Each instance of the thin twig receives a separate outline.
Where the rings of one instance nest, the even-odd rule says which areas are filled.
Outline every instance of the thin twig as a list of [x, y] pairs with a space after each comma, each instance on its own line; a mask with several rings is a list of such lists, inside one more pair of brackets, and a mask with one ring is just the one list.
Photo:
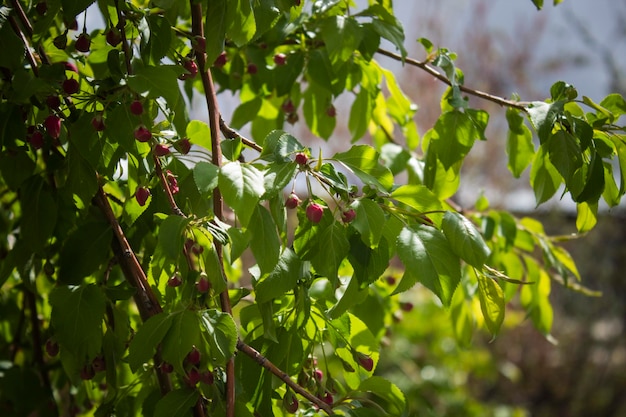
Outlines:
[[[382, 49], [378, 49], [377, 53], [401, 62], [406, 62], [406, 63], [421, 69], [448, 85], [452, 85], [451, 81], [446, 76], [435, 69], [428, 65], [428, 62], [421, 61], [408, 57], [403, 59], [401, 55]], [[500, 105], [517, 109], [526, 112], [529, 102], [515, 101], [496, 96], [482, 91], [476, 90], [462, 85], [458, 85], [460, 90], [466, 93]]]
[[244, 145], [257, 151], [262, 153], [263, 148], [255, 142], [244, 137], [239, 132], [235, 130], [225, 123], [225, 122], [220, 114], [219, 121], [220, 129], [226, 138], [231, 139], [235, 139], [239, 138]]
[[296, 392], [318, 406], [319, 408], [323, 410], [329, 415], [333, 414], [332, 408], [329, 404], [307, 391], [301, 386], [290, 378], [289, 375], [280, 369], [264, 356], [252, 347], [240, 340], [237, 341], [237, 349], [256, 361], [257, 363], [280, 379]]
[[164, 172], [163, 172], [160, 159], [154, 154], [155, 170], [157, 175], [161, 183], [166, 195], [168, 202], [173, 213], [179, 216], [186, 217], [182, 210], [178, 207], [176, 202], [173, 196], [173, 193], [169, 183]]

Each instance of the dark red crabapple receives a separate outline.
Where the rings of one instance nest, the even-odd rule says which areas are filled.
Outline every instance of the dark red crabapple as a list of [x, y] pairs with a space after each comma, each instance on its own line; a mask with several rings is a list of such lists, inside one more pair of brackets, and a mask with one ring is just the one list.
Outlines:
[[182, 138], [174, 144], [175, 147], [180, 153], [185, 155], [188, 154], [191, 148], [191, 144], [189, 139], [187, 138]]
[[83, 32], [77, 39], [75, 43], [75, 48], [79, 51], [85, 53], [89, 52], [91, 44], [91, 41], [90, 37], [87, 33]]
[[76, 65], [73, 63], [69, 62], [65, 62], [63, 63], [66, 70], [72, 71], [76, 73], [78, 73], [78, 69]]
[[291, 114], [295, 112], [296, 110], [295, 106], [291, 99], [287, 99], [282, 105], [281, 107], [284, 112], [288, 114]]
[[370, 372], [372, 371], [374, 366], [374, 362], [372, 358], [368, 355], [358, 352], [356, 353], [356, 358], [360, 366], [364, 368], [366, 371]]
[[77, 80], [73, 78], [70, 78], [65, 80], [62, 84], [62, 88], [65, 93], [65, 94], [70, 95], [74, 94], [78, 92], [80, 87], [78, 80]]
[[412, 302], [400, 302], [399, 306], [402, 311], [409, 312], [413, 310], [414, 306]]
[[298, 400], [291, 390], [288, 390], [283, 398], [283, 406], [288, 413], [295, 414], [296, 412], [299, 408], [299, 404]]
[[214, 382], [214, 375], [212, 371], [206, 370], [200, 374], [200, 381], [205, 384], [210, 385], [212, 385]]
[[323, 398], [322, 399], [324, 402], [330, 405], [332, 405], [334, 400], [332, 395], [330, 392], [326, 392]]
[[42, 148], [44, 143], [44, 138], [42, 133], [38, 129], [31, 134], [28, 138], [29, 143], [33, 146], [33, 148], [37, 150]]
[[326, 110], [327, 117], [328, 116], [332, 118], [335, 118], [336, 116], [336, 108], [331, 104]]
[[172, 364], [171, 364], [167, 362], [162, 362], [160, 366], [162, 372], [167, 373], [172, 373], [174, 369]]
[[222, 51], [215, 60], [213, 64], [213, 66], [217, 68], [221, 68], [224, 67], [227, 61], [227, 55], [225, 51]]
[[282, 66], [286, 64], [287, 57], [285, 54], [281, 53], [278, 53], [274, 55], [273, 59], [274, 63], [278, 66]]
[[138, 116], [142, 114], [144, 110], [142, 102], [139, 100], [134, 100], [130, 105], [130, 112], [133, 114]]
[[48, 134], [53, 138], [59, 138], [60, 134], [61, 126], [61, 119], [57, 116], [53, 114], [48, 116], [44, 121], [44, 126]]
[[309, 221], [313, 222], [314, 223], [319, 223], [321, 220], [323, 216], [323, 212], [324, 208], [320, 205], [316, 203], [311, 203], [307, 206], [306, 211], [306, 215]]
[[308, 159], [307, 153], [299, 152], [295, 154], [295, 162], [300, 165], [304, 165], [307, 163]]
[[95, 375], [95, 371], [92, 365], [93, 364], [87, 364], [82, 368], [81, 369], [79, 375], [82, 380], [92, 380]]
[[298, 196], [294, 193], [291, 193], [288, 197], [285, 202], [285, 206], [290, 209], [291, 209], [297, 208], [301, 201]]
[[134, 131], [134, 136], [137, 141], [142, 142], [147, 142], [151, 139], [152, 135], [149, 129], [148, 130], [146, 126], [143, 125], [139, 125]]
[[45, 15], [48, 9], [48, 6], [46, 2], [44, 1], [37, 3], [35, 7], [37, 13], [41, 16]]
[[58, 355], [59, 351], [59, 346], [57, 342], [52, 339], [48, 339], [46, 342], [45, 347], [46, 352], [50, 357], [54, 357]]
[[187, 72], [188, 73], [181, 74], [178, 79], [184, 80], [192, 78], [195, 78], [198, 72], [198, 68], [196, 62], [190, 59], [186, 58], [182, 61], [182, 65]]
[[51, 95], [46, 98], [46, 104], [51, 110], [55, 110], [59, 108], [61, 103], [60, 98], [56, 95]]
[[187, 372], [186, 381], [189, 385], [193, 387], [194, 386], [200, 381], [200, 374], [197, 368], [193, 367]]
[[97, 372], [104, 371], [106, 367], [105, 365], [105, 361], [103, 357], [99, 355], [100, 356], [96, 356], [92, 362], [92, 366], [93, 370], [97, 373]]
[[140, 187], [136, 189], [135, 198], [137, 202], [140, 206], [144, 206], [145, 205], [148, 198], [151, 194], [149, 189], [145, 187]]
[[182, 284], [182, 280], [179, 274], [175, 274], [169, 278], [167, 284], [168, 286], [173, 287], [177, 287], [181, 285]]
[[247, 72], [252, 75], [256, 74], [258, 72], [258, 68], [256, 64], [252, 63], [249, 63], [247, 66]]
[[93, 127], [96, 131], [103, 131], [105, 128], [104, 120], [101, 114], [97, 114], [92, 118], [91, 123]]
[[120, 30], [115, 27], [111, 27], [106, 31], [106, 35], [105, 35], [107, 43], [113, 47], [115, 47], [121, 43], [122, 41], [122, 37], [120, 31]]
[[161, 157], [167, 155], [171, 153], [170, 150], [169, 146], [162, 144], [157, 144], [154, 149], [156, 156]]
[[188, 353], [186, 357], [186, 361], [191, 364], [193, 365], [197, 365], [200, 363], [201, 359], [201, 354], [199, 350], [198, 350], [196, 346], [193, 346], [191, 350]]
[[179, 192], [179, 189], [176, 176], [169, 170], [167, 170], [166, 173], [166, 178], [172, 194], [175, 194]]
[[209, 289], [210, 288], [210, 284], [206, 276], [201, 276], [199, 280], [196, 283], [196, 287], [199, 293], [206, 293]]
[[314, 378], [319, 381], [321, 381], [323, 378], [323, 371], [320, 369], [315, 369], [313, 373]]
[[342, 220], [344, 223], [348, 223], [352, 222], [355, 218], [356, 217], [356, 213], [354, 209], [350, 208], [342, 213]]

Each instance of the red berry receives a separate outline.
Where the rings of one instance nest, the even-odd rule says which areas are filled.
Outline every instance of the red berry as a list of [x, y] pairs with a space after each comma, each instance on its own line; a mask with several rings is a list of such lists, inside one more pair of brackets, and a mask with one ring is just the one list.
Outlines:
[[77, 19], [73, 19], [72, 21], [66, 21], [64, 22], [67, 29], [70, 30], [77, 30], [78, 28], [78, 24]]
[[197, 243], [195, 243], [191, 246], [191, 250], [195, 255], [199, 255], [203, 253], [204, 251], [204, 247]]
[[353, 221], [356, 216], [356, 214], [355, 210], [350, 208], [342, 213], [342, 221], [345, 223], [349, 223]]
[[406, 312], [411, 312], [414, 307], [413, 303], [409, 302], [400, 302], [399, 307], [400, 305], [400, 309]]
[[48, 339], [46, 342], [45, 347], [47, 353], [50, 357], [54, 357], [58, 355], [59, 351], [59, 346], [57, 342], [52, 339]]
[[191, 148], [191, 144], [189, 139], [187, 138], [183, 138], [176, 142], [174, 146], [180, 153], [185, 155], [188, 154]]
[[320, 205], [316, 203], [312, 203], [307, 206], [306, 211], [306, 215], [309, 220], [310, 221], [314, 223], [318, 223], [321, 221], [323, 214], [324, 208]]
[[161, 157], [170, 154], [170, 150], [168, 146], [163, 144], [157, 144], [154, 149], [156, 156]]
[[172, 364], [171, 364], [167, 362], [162, 362], [160, 366], [162, 372], [167, 373], [172, 373], [174, 369]]
[[74, 94], [78, 92], [80, 87], [78, 80], [77, 80], [73, 78], [70, 78], [65, 80], [62, 84], [62, 88], [64, 92], [68, 95], [70, 95]]
[[206, 293], [209, 289], [210, 288], [210, 284], [206, 276], [203, 275], [196, 283], [196, 287], [199, 293]]
[[142, 102], [138, 100], [134, 100], [130, 105], [130, 109], [131, 113], [138, 116], [142, 114], [143, 112], [144, 111]]
[[195, 52], [203, 54], [206, 50], [206, 39], [201, 36], [197, 36], [193, 38], [192, 43], [193, 48]]
[[36, 4], [35, 8], [38, 14], [42, 16], [45, 15], [48, 9], [48, 6], [46, 2], [44, 1], [43, 1]]
[[112, 27], [107, 30], [105, 37], [106, 37], [106, 39], [107, 43], [113, 47], [115, 47], [121, 43], [122, 41], [122, 37], [120, 32], [119, 29], [115, 28], [116, 27]]
[[187, 73], [179, 75], [179, 79], [184, 80], [188, 79], [193, 78], [197, 75], [198, 71], [198, 68], [196, 62], [190, 59], [185, 58], [182, 62], [183, 67], [184, 67], [187, 72]]
[[104, 120], [101, 114], [98, 114], [93, 117], [91, 121], [93, 128], [97, 131], [103, 131], [105, 128]]
[[258, 72], [258, 68], [256, 64], [252, 63], [249, 63], [247, 66], [247, 72], [252, 75], [256, 74]]
[[186, 381], [189, 385], [193, 387], [194, 386], [200, 381], [200, 374], [197, 368], [193, 367], [188, 372], [186, 377]]
[[175, 194], [179, 192], [179, 188], [177, 182], [176, 176], [170, 171], [169, 170], [166, 172], [166, 176], [170, 190], [173, 194]]
[[219, 68], [223, 68], [227, 61], [227, 56], [225, 51], [222, 51], [218, 57], [215, 60], [213, 64], [214, 67]]
[[316, 380], [321, 381], [323, 378], [323, 372], [322, 370], [318, 368], [319, 369], [315, 369], [313, 375]]
[[283, 398], [283, 406], [288, 413], [295, 414], [296, 412], [299, 408], [299, 404], [298, 400], [295, 395], [291, 390], [288, 390]]
[[385, 279], [388, 285], [392, 286], [396, 284], [396, 280], [395, 277], [391, 276], [389, 276], [385, 278]]
[[147, 142], [151, 139], [152, 135], [150, 131], [144, 125], [140, 125], [135, 129], [134, 134], [135, 139], [139, 141], [140, 142]]
[[290, 100], [292, 99], [287, 99], [282, 105], [281, 107], [284, 112], [288, 114], [290, 114], [295, 113], [296, 109], [294, 103]]
[[191, 352], [190, 350], [186, 357], [186, 361], [190, 364], [194, 365], [198, 365], [200, 363], [201, 359], [201, 354], [197, 347], [193, 346]]
[[136, 189], [135, 198], [136, 200], [140, 206], [144, 206], [145, 205], [148, 198], [151, 194], [149, 189], [145, 187], [140, 187]]
[[33, 148], [37, 150], [42, 148], [44, 143], [44, 138], [42, 133], [38, 129], [31, 134], [28, 138], [29, 143], [33, 146]]
[[336, 108], [331, 104], [326, 110], [327, 117], [328, 116], [332, 118], [335, 118], [336, 116]]
[[372, 371], [374, 366], [374, 362], [372, 358], [368, 355], [358, 352], [356, 353], [356, 358], [360, 366], [364, 368], [366, 371], [370, 372]]
[[68, 62], [64, 62], [64, 66], [66, 70], [73, 71], [73, 72], [78, 73], [78, 69], [76, 65], [74, 63]]
[[285, 206], [290, 209], [294, 209], [295, 208], [299, 205], [301, 201], [298, 196], [294, 193], [291, 193], [285, 202]]
[[95, 372], [97, 372], [104, 371], [106, 366], [105, 365], [105, 361], [103, 357], [101, 356], [96, 356], [92, 362], [92, 367]]
[[46, 103], [49, 108], [53, 110], [59, 109], [61, 102], [57, 95], [51, 95], [46, 98]]
[[325, 402], [330, 405], [334, 404], [333, 403], [333, 398], [331, 393], [330, 392], [326, 392], [325, 396], [321, 399]]
[[80, 371], [80, 378], [83, 380], [88, 380], [92, 379], [95, 375], [95, 371], [92, 365], [90, 364], [86, 364]]
[[308, 157], [306, 153], [300, 152], [295, 154], [295, 162], [300, 165], [304, 165], [307, 163], [308, 159]]
[[182, 284], [182, 280], [179, 274], [174, 274], [173, 276], [168, 279], [167, 285], [171, 287], [177, 287], [181, 285]]
[[286, 64], [287, 57], [285, 54], [281, 53], [278, 53], [274, 55], [273, 59], [274, 63], [278, 66], [282, 66]]
[[44, 126], [48, 134], [53, 138], [59, 138], [60, 134], [61, 124], [61, 120], [58, 116], [54, 115], [49, 115], [44, 121]]
[[214, 373], [208, 370], [203, 372], [200, 375], [200, 381], [205, 384], [210, 385], [212, 385], [214, 382]]
[[84, 53], [89, 52], [90, 48], [91, 42], [90, 36], [87, 33], [83, 32], [77, 39], [75, 43], [75, 48], [79, 51]]

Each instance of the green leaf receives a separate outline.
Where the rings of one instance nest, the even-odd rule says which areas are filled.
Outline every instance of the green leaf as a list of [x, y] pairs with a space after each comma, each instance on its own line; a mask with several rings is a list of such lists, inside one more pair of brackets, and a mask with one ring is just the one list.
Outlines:
[[252, 39], [256, 32], [256, 21], [252, 9], [250, 0], [232, 0], [227, 2], [227, 20], [228, 24], [227, 31], [228, 36], [237, 46], [241, 47]]
[[103, 335], [102, 326], [105, 309], [105, 296], [97, 286], [91, 284], [78, 286], [57, 286], [51, 291], [49, 300], [52, 307], [51, 320], [57, 340], [62, 347], [73, 354], [77, 358], [87, 358], [92, 359], [100, 353]]
[[316, 83], [311, 82], [304, 94], [304, 100], [303, 111], [306, 122], [312, 133], [326, 140], [328, 140], [334, 130], [336, 123], [336, 117], [331, 117], [327, 115], [327, 110], [332, 101], [333, 97], [330, 91], [321, 87]]
[[588, 202], [592, 204], [597, 202], [604, 191], [605, 185], [604, 167], [601, 156], [596, 153], [594, 153], [591, 160], [585, 181], [584, 189], [577, 195], [573, 196], [575, 202]]
[[63, 8], [63, 14], [66, 20], [70, 21], [80, 13], [87, 9], [95, 0], [61, 0], [62, 10]]
[[353, 17], [338, 15], [325, 18], [322, 23], [321, 33], [333, 67], [337, 68], [347, 61], [358, 48], [362, 37], [361, 26]]
[[158, 241], [159, 246], [162, 248], [164, 254], [173, 260], [177, 260], [182, 252], [184, 240], [184, 231], [189, 221], [188, 219], [177, 215], [170, 215], [162, 222], [159, 228]]
[[189, 122], [186, 128], [186, 134], [192, 144], [196, 145], [201, 146], [210, 152], [212, 150], [211, 139], [211, 135], [209, 126], [204, 122], [197, 120], [193, 120]]
[[383, 378], [378, 376], [374, 376], [362, 381], [358, 388], [359, 391], [368, 392], [383, 400], [384, 400], [385, 410], [388, 413], [393, 416], [401, 416], [405, 411], [406, 405], [406, 401], [403, 393], [397, 386]]
[[224, 164], [220, 169], [218, 182], [226, 203], [234, 210], [237, 215], [243, 227], [247, 227], [253, 212], [261, 197], [265, 192], [264, 179], [263, 175], [258, 169], [251, 165], [247, 164], [243, 164], [237, 161]]
[[263, 103], [263, 99], [256, 95], [253, 99], [242, 103], [237, 107], [233, 113], [231, 123], [231, 127], [235, 129], [240, 129], [247, 123], [253, 120], [259, 112]]
[[187, 417], [191, 415], [192, 408], [197, 402], [200, 394], [198, 390], [189, 388], [181, 388], [169, 392], [156, 402], [154, 417]]
[[34, 176], [24, 182], [20, 188], [20, 199], [22, 214], [20, 229], [20, 236], [34, 253], [40, 250], [46, 245], [48, 238], [51, 237], [57, 222], [58, 207], [49, 186], [38, 176]]
[[23, 182], [33, 174], [36, 166], [34, 161], [30, 158], [26, 152], [2, 152], [0, 155], [0, 173], [4, 181], [9, 188], [13, 190], [17, 190], [21, 186]]
[[355, 145], [345, 152], [334, 154], [333, 159], [339, 161], [352, 171], [365, 184], [373, 186], [383, 191], [389, 191], [393, 185], [393, 177], [390, 171], [379, 163], [379, 153], [373, 147], [366, 145]]
[[303, 264], [301, 260], [291, 249], [287, 248], [282, 253], [273, 271], [259, 280], [255, 285], [256, 302], [260, 303], [264, 303], [280, 297], [295, 287], [298, 280], [302, 277], [303, 271]]
[[391, 198], [392, 198], [412, 208], [421, 213], [426, 212], [442, 210], [442, 204], [438, 197], [433, 194], [428, 188], [422, 185], [409, 184], [407, 185], [403, 185], [394, 190], [391, 194]]
[[110, 259], [110, 249], [113, 235], [111, 227], [108, 223], [101, 221], [90, 221], [83, 224], [71, 233], [65, 242], [59, 256], [59, 282], [65, 284], [78, 284], [84, 278], [98, 270], [104, 270]]
[[461, 272], [459, 258], [453, 251], [445, 236], [438, 230], [429, 226], [419, 226], [415, 227], [404, 227], [398, 236], [397, 245], [398, 255], [405, 267], [405, 272], [401, 281], [395, 290], [393, 294], [405, 291], [413, 286], [418, 280], [438, 296], [445, 306], [449, 306], [454, 292], [461, 279]]
[[480, 303], [482, 313], [487, 327], [493, 336], [497, 335], [504, 319], [505, 305], [504, 295], [500, 286], [496, 283], [494, 279], [485, 276], [481, 273], [477, 273], [478, 285], [478, 296]]
[[202, 325], [203, 333], [211, 348], [211, 354], [216, 360], [218, 365], [225, 365], [228, 360], [232, 357], [235, 351], [238, 337], [236, 325], [231, 315], [214, 309], [205, 310], [200, 313], [200, 322]]
[[520, 301], [522, 305], [527, 311], [531, 318], [536, 328], [544, 334], [548, 335], [551, 329], [553, 320], [553, 310], [549, 299], [549, 295], [551, 290], [551, 283], [550, 278], [546, 272], [540, 268], [535, 260], [527, 256], [524, 257], [526, 265], [528, 281], [535, 282], [532, 284], [522, 286], [520, 297]]
[[335, 282], [338, 277], [338, 269], [343, 259], [348, 255], [350, 247], [346, 234], [346, 228], [338, 222], [333, 222], [330, 226], [326, 227], [320, 234], [319, 246], [317, 248], [317, 252], [311, 261], [313, 266], [317, 272]]
[[508, 168], [517, 179], [531, 162], [535, 152], [532, 140], [532, 133], [524, 123], [524, 118], [514, 109], [508, 109], [506, 115], [509, 128], [507, 140]]
[[533, 3], [537, 8], [539, 11], [543, 6], [543, 0], [532, 0]]
[[362, 241], [371, 248], [377, 247], [383, 232], [386, 219], [383, 209], [377, 203], [370, 199], [366, 198], [355, 200], [351, 207], [356, 212], [356, 216], [351, 224], [360, 234]]
[[480, 132], [468, 114], [457, 110], [453, 110], [442, 114], [436, 123], [432, 131], [432, 135], [429, 150], [434, 150], [445, 168], [448, 169], [454, 164], [462, 160], [467, 154], [472, 147], [476, 138], [480, 137]]
[[487, 260], [490, 254], [490, 250], [479, 233], [471, 222], [461, 214], [457, 212], [447, 211], [444, 215], [442, 226], [442, 230], [455, 254], [469, 264], [477, 268], [481, 268]]
[[297, 164], [292, 162], [282, 163], [275, 162], [269, 164], [267, 169], [264, 173], [264, 181], [266, 193], [263, 197], [265, 199], [269, 199], [274, 197], [284, 189], [294, 177], [298, 168]]
[[545, 147], [541, 146], [536, 154], [531, 168], [530, 177], [530, 182], [534, 192], [537, 204], [538, 205], [546, 201], [555, 194], [562, 181], [558, 171], [549, 160]]
[[576, 226], [579, 233], [585, 233], [589, 231], [594, 228], [597, 223], [597, 217], [598, 203], [590, 204], [586, 202], [582, 202], [577, 204], [577, 211]]
[[199, 192], [206, 197], [210, 197], [212, 192], [218, 185], [218, 176], [219, 170], [217, 166], [211, 163], [201, 161], [196, 163], [193, 169], [193, 177]]
[[281, 244], [273, 218], [267, 209], [260, 205], [256, 205], [249, 224], [248, 229], [251, 233], [250, 247], [261, 273], [264, 274], [274, 270], [279, 259]]
[[551, 103], [539, 102], [533, 102], [526, 108], [530, 119], [538, 134], [541, 144], [548, 140], [549, 136], [552, 131], [554, 123], [558, 115], [562, 113], [565, 102], [561, 101]]
[[172, 323], [171, 316], [163, 312], [149, 318], [139, 327], [130, 344], [127, 360], [132, 371], [135, 372], [154, 355], [157, 347], [167, 333]]
[[176, 371], [184, 375], [183, 361], [194, 345], [202, 351], [201, 346], [200, 320], [197, 314], [190, 310], [185, 309], [174, 313], [170, 315], [171, 324], [167, 332], [162, 341], [162, 355], [163, 359], [173, 365]]
[[373, 108], [373, 101], [370, 93], [366, 88], [361, 88], [354, 101], [351, 107], [348, 124], [349, 130], [352, 136], [352, 142], [354, 142], [363, 136], [366, 132], [370, 121]]
[[562, 130], [560, 130], [549, 136], [547, 143], [547, 150], [550, 160], [554, 166], [559, 172], [569, 187], [575, 172], [581, 167], [583, 162], [582, 153], [579, 144], [573, 135]]
[[206, 8], [205, 34], [206, 42], [206, 57], [207, 63], [213, 63], [218, 56], [224, 49], [227, 24], [227, 16], [228, 0], [214, 0], [207, 3]]

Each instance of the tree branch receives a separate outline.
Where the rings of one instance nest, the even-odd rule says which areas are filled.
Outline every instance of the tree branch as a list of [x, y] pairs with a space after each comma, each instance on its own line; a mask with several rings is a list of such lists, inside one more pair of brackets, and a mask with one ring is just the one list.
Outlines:
[[259, 152], [262, 152], [262, 147], [255, 142], [244, 137], [240, 133], [228, 126], [220, 115], [219, 120], [220, 129], [226, 138], [231, 139], [235, 139], [240, 138], [243, 144]]
[[[379, 48], [376, 52], [380, 54], [401, 62], [405, 62], [421, 69], [448, 85], [453, 85], [445, 75], [428, 65], [428, 62], [420, 61], [408, 57], [403, 59], [401, 55]], [[514, 108], [526, 112], [526, 108], [529, 102], [515, 101], [496, 96], [488, 93], [460, 85], [459, 86], [460, 90], [468, 94], [493, 102], [502, 106]]]

